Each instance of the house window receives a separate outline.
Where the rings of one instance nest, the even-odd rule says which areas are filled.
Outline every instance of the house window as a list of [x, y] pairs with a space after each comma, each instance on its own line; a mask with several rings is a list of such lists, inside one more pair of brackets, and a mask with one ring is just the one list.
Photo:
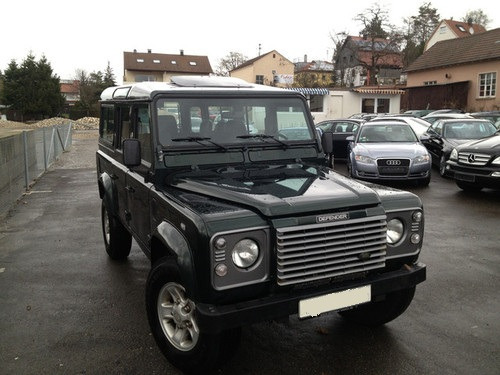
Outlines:
[[155, 60], [154, 58], [153, 63], [158, 64], [160, 63], [160, 60], [156, 59]]
[[198, 64], [194, 61], [190, 61], [189, 63], [191, 66], [195, 66]]
[[151, 75], [150, 75], [139, 74], [135, 76], [135, 82], [152, 82], [156, 81], [155, 77]]
[[143, 63], [144, 61], [144, 59], [140, 58], [138, 58], [137, 61], [139, 63]]
[[479, 74], [479, 97], [495, 97], [496, 93], [496, 72], [490, 72], [492, 73], [487, 73]]
[[262, 75], [256, 75], [256, 78], [255, 83], [258, 84], [264, 84], [264, 76]]
[[362, 110], [361, 108], [362, 113], [389, 113], [390, 111], [390, 99], [384, 98], [365, 98], [363, 99], [362, 100]]
[[430, 85], [436, 85], [437, 83], [437, 81], [425, 81], [424, 84], [425, 86]]
[[310, 108], [311, 112], [323, 112], [323, 95], [310, 95]]
[[442, 34], [446, 32], [447, 31], [447, 27], [445, 26], [441, 26], [439, 30], [440, 33]]

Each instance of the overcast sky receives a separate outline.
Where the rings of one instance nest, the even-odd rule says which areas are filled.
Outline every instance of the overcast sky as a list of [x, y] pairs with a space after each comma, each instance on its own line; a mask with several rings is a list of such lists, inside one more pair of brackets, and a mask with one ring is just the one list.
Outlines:
[[[109, 62], [118, 83], [122, 83], [123, 69], [123, 52], [136, 50], [143, 53], [149, 49], [158, 53], [177, 54], [182, 48], [187, 55], [207, 55], [214, 71], [221, 60], [231, 52], [239, 52], [249, 58], [258, 57], [260, 44], [262, 54], [274, 49], [293, 62], [302, 61], [305, 54], [310, 60], [331, 60], [333, 44], [329, 35], [344, 31], [357, 36], [362, 27], [353, 18], [376, 3], [389, 12], [391, 24], [403, 27], [403, 19], [418, 14], [418, 8], [427, 1], [384, 0], [377, 2], [369, 0], [294, 2], [287, 0], [255, 0], [244, 2], [229, 0], [187, 0], [181, 1], [155, 0], [151, 1], [111, 0], [86, 0], [79, 2], [52, 0], [6, 0], [0, 7], [0, 70], [4, 71], [13, 58], [19, 64], [31, 51], [37, 60], [44, 54], [55, 72], [61, 79], [74, 79], [77, 68], [88, 72], [104, 70]], [[455, 0], [432, 0], [430, 5], [437, 9], [441, 19], [461, 20], [468, 10], [482, 9], [491, 19], [488, 29], [500, 28], [500, 0], [459, 1]]]

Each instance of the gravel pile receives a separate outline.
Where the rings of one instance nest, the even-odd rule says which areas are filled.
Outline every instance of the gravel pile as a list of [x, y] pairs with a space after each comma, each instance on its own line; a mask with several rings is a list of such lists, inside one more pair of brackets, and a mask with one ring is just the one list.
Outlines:
[[91, 117], [86, 117], [79, 119], [75, 121], [66, 119], [66, 118], [55, 117], [32, 123], [26, 123], [16, 122], [12, 121], [0, 120], [0, 129], [31, 129], [54, 126], [57, 125], [63, 125], [71, 122], [74, 130], [94, 130], [98, 129], [99, 125], [99, 118]]

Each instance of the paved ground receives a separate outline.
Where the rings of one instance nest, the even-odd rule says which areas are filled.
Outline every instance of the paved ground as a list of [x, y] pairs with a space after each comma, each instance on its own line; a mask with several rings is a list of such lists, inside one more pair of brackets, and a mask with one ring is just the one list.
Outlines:
[[[162, 356], [150, 335], [144, 307], [144, 287], [150, 264], [135, 244], [128, 260], [122, 263], [111, 262], [104, 253], [99, 216], [100, 205], [95, 180], [95, 133], [83, 133], [75, 136], [72, 150], [64, 155], [47, 174], [43, 176], [7, 219], [0, 223], [0, 374], [180, 374]], [[218, 374], [499, 374], [500, 366], [500, 231], [500, 194], [491, 190], [469, 195], [462, 193], [451, 181], [440, 178], [436, 172], [428, 189], [407, 187], [423, 197], [426, 213], [426, 232], [421, 260], [428, 265], [428, 280], [419, 287], [413, 303], [405, 314], [385, 327], [373, 330], [345, 324], [335, 313], [302, 322], [292, 316], [288, 323], [261, 323], [244, 328], [240, 348], [235, 357]]]

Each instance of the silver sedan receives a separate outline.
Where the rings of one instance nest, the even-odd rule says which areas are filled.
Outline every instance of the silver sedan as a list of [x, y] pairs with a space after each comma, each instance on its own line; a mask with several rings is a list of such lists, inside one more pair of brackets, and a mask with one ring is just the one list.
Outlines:
[[410, 125], [405, 123], [387, 120], [389, 121], [368, 122], [362, 125], [355, 136], [351, 137], [350, 153], [347, 165], [349, 173], [352, 177], [367, 180], [415, 180], [424, 185], [429, 185], [431, 174], [431, 159], [427, 150], [420, 142]]

